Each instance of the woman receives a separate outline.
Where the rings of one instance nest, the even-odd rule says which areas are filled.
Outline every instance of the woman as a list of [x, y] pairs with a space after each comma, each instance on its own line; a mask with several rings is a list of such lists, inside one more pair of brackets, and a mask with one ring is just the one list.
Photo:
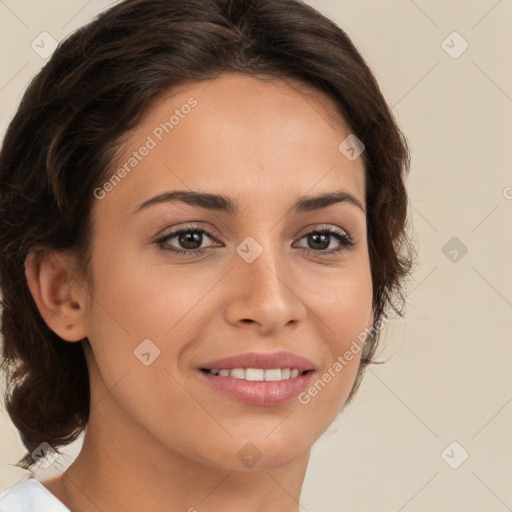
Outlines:
[[[3, 363], [7, 381], [6, 408], [28, 452], [17, 465], [32, 472], [31, 478], [0, 494], [0, 510], [139, 511], [199, 510], [297, 511], [311, 447], [357, 392], [365, 367], [373, 361], [381, 327], [389, 311], [402, 314], [402, 282], [412, 268], [412, 248], [406, 235], [407, 197], [404, 182], [409, 166], [408, 148], [369, 68], [342, 29], [310, 7], [297, 0], [124, 0], [64, 41], [29, 87], [8, 130], [0, 156], [0, 221]], [[85, 431], [84, 444], [75, 461], [60, 476], [40, 482], [32, 477], [35, 468], [52, 463], [59, 467], [59, 450]]]

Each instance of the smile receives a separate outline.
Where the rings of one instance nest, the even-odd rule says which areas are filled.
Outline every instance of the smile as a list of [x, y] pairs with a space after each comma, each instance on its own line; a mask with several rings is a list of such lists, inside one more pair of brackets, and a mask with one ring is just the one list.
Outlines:
[[[278, 406], [296, 400], [299, 394], [303, 392], [310, 384], [314, 370], [307, 370], [300, 373], [298, 369], [282, 368], [269, 369], [251, 368], [234, 368], [221, 370], [213, 369], [203, 369], [199, 372], [211, 389], [232, 400], [254, 406]], [[265, 372], [269, 372], [269, 381]]]
[[252, 368], [235, 368], [231, 369], [205, 369], [203, 370], [213, 375], [217, 375], [225, 377], [232, 377], [237, 379], [241, 379], [249, 381], [276, 381], [287, 380], [295, 378], [300, 374], [306, 372], [302, 372], [294, 368], [274, 368], [270, 369]]

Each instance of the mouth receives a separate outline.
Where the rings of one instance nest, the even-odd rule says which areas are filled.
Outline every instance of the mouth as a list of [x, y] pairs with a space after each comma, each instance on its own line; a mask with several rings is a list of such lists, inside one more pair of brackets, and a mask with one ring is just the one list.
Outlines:
[[300, 370], [296, 368], [235, 368], [217, 369], [201, 368], [200, 370], [203, 372], [213, 376], [228, 377], [253, 382], [277, 382], [290, 380], [314, 371], [315, 370]]
[[205, 383], [223, 396], [248, 405], [261, 406], [273, 406], [283, 404], [292, 401], [307, 388], [315, 371], [313, 363], [308, 359], [287, 351], [279, 351], [277, 352], [251, 352], [239, 354], [203, 363], [197, 368]]
[[236, 402], [251, 406], [268, 407], [282, 405], [295, 401], [299, 395], [307, 389], [316, 370], [300, 370], [292, 368], [280, 368], [272, 369], [250, 368], [215, 369], [201, 368], [199, 374], [204, 382], [220, 396]]

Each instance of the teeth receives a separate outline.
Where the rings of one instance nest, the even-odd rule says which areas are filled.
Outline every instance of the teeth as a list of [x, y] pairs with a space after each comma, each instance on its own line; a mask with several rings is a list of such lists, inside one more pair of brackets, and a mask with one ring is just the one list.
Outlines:
[[277, 381], [282, 380], [282, 373], [281, 369], [277, 368], [279, 369], [266, 369], [264, 373], [264, 377], [265, 381]]
[[297, 369], [284, 368], [282, 369], [278, 368], [270, 369], [248, 368], [236, 368], [232, 369], [212, 369], [207, 371], [213, 375], [228, 376], [234, 378], [247, 380], [250, 381], [276, 381], [287, 380], [291, 378], [296, 378], [301, 372]]
[[244, 369], [240, 368], [236, 368], [238, 369], [234, 369], [230, 370], [230, 376], [234, 378], [240, 379], [244, 379], [245, 377], [245, 373]]
[[245, 380], [252, 381], [261, 381], [265, 380], [265, 370], [262, 369], [248, 368], [245, 371], [245, 377], [244, 374], [244, 370], [240, 369], [242, 373], [242, 377], [240, 378], [245, 378]]

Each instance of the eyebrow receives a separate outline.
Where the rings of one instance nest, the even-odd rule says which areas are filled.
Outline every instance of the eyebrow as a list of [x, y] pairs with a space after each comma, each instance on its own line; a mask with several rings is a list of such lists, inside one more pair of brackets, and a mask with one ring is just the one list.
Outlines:
[[[227, 196], [223, 195], [184, 190], [175, 190], [160, 194], [145, 201], [138, 206], [132, 213], [136, 213], [149, 207], [158, 204], [178, 201], [190, 205], [210, 210], [229, 213], [233, 215], [237, 215], [239, 211], [238, 204]], [[346, 191], [340, 190], [313, 196], [302, 196], [292, 205], [292, 209], [297, 213], [316, 211], [327, 207], [337, 203], [345, 203], [350, 204], [358, 208], [366, 214], [364, 207], [356, 197]]]

